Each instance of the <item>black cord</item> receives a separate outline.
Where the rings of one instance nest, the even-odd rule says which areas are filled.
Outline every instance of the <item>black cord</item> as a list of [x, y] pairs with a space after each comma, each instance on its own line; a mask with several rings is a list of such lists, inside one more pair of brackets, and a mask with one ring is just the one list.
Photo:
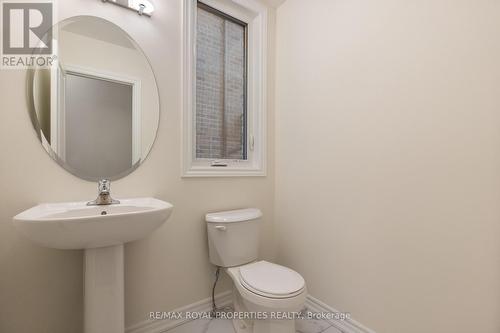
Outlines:
[[212, 312], [211, 314], [212, 318], [215, 318], [217, 311], [215, 300], [215, 291], [217, 283], [219, 279], [220, 272], [220, 268], [218, 265], [217, 268], [215, 275], [215, 279], [212, 290]]

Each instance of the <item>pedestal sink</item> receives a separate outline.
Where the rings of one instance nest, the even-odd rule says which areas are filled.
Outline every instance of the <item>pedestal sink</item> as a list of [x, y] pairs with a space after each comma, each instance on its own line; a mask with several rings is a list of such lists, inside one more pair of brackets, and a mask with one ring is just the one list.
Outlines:
[[164, 223], [172, 213], [173, 205], [154, 198], [121, 199], [119, 204], [104, 206], [87, 206], [85, 202], [78, 202], [47, 204], [38, 205], [21, 213], [14, 217], [14, 224], [19, 231], [37, 244], [50, 248], [61, 249], [85, 249], [84, 270], [85, 274], [84, 297], [84, 333], [124, 333], [124, 262], [123, 243], [140, 239], [148, 235]]

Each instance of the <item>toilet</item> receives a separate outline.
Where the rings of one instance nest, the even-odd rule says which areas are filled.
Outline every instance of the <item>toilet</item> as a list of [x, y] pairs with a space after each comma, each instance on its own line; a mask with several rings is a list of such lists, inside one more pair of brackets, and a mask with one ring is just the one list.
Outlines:
[[307, 291], [305, 281], [301, 275], [289, 268], [265, 261], [258, 261], [259, 223], [263, 213], [258, 209], [254, 208], [206, 214], [208, 236], [210, 261], [215, 265], [223, 268], [233, 281], [233, 301], [235, 312], [248, 314], [248, 318], [233, 318], [233, 325], [237, 333], [295, 333], [295, 324], [294, 315], [301, 311], [305, 303]]

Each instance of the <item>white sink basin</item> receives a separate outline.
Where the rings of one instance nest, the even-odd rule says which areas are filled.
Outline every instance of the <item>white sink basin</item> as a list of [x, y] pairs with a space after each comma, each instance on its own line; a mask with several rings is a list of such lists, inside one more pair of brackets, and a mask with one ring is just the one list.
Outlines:
[[84, 249], [84, 272], [85, 277], [84, 294], [84, 333], [125, 333], [124, 321], [124, 243], [143, 238], [163, 224], [171, 214], [173, 206], [163, 201], [152, 198], [138, 198], [136, 199], [120, 199], [121, 203], [103, 206], [87, 206], [87, 202], [78, 202], [47, 204], [38, 205], [21, 213], [14, 217], [14, 224], [20, 232], [33, 241], [43, 246], [58, 249]]
[[87, 206], [85, 202], [56, 203], [38, 205], [21, 213], [14, 217], [14, 225], [28, 238], [42, 246], [59, 249], [87, 249], [117, 245], [143, 238], [163, 224], [171, 214], [173, 206], [166, 202], [152, 198], [139, 198], [135, 199], [120, 199], [121, 203], [107, 206]]

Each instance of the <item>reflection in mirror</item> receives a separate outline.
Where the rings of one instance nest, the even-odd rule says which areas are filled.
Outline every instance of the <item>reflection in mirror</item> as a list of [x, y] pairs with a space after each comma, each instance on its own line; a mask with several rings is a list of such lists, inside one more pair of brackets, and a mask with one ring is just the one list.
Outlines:
[[137, 44], [120, 28], [111, 22], [96, 17], [78, 16], [61, 22], [53, 28], [58, 61], [51, 69], [35, 69], [31, 76], [31, 90], [32, 118], [42, 144], [48, 153], [68, 171], [81, 178], [93, 181], [105, 178], [118, 179], [128, 174], [138, 167], [147, 156], [155, 140], [159, 119], [159, 99], [155, 78], [149, 62]]

